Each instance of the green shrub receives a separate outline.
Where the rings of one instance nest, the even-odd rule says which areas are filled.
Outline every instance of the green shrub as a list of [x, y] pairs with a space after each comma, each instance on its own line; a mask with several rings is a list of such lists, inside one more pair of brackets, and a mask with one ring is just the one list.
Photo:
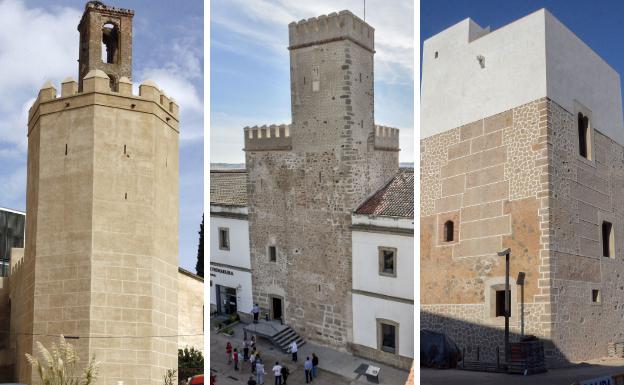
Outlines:
[[204, 363], [204, 359], [203, 355], [201, 351], [197, 350], [194, 347], [186, 348], [178, 350], [178, 365], [179, 381], [184, 381], [190, 377], [199, 374], [203, 374]]

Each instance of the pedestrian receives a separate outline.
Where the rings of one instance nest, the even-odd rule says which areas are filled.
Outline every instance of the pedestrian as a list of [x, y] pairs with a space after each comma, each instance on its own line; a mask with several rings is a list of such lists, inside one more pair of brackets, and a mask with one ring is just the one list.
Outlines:
[[278, 363], [277, 361], [272, 369], [275, 379], [275, 385], [282, 385], [281, 382], [282, 377], [281, 375], [282, 370], [282, 366], [279, 365], [279, 361]]
[[281, 372], [283, 381], [282, 385], [287, 385], [287, 379], [290, 373], [290, 372], [288, 368], [289, 367], [283, 366]]
[[252, 312], [254, 320], [253, 323], [258, 324], [259, 310], [260, 312], [259, 307], [257, 303], [252, 307]]
[[232, 350], [232, 346], [230, 342], [228, 341], [226, 345], [226, 355], [227, 363], [230, 364], [231, 362]]
[[262, 362], [258, 357], [256, 360], [256, 369], [257, 385], [264, 385], [264, 376], [265, 372], [264, 370], [264, 366]]
[[252, 351], [251, 355], [250, 356], [250, 361], [249, 359], [251, 366], [251, 373], [254, 373], [255, 369], [255, 365], [256, 357], [255, 351]]
[[257, 383], [255, 379], [254, 380], [253, 376], [250, 376], [248, 381], [247, 385], [257, 385]]
[[247, 361], [249, 357], [249, 341], [245, 338], [243, 342], [244, 362], [245, 361]]
[[292, 355], [292, 360], [293, 362], [297, 362], [297, 353], [298, 349], [297, 344], [295, 340], [293, 340], [289, 346], [289, 349]]
[[234, 357], [234, 370], [238, 370], [238, 366], [239, 356], [238, 351], [235, 347], [233, 355]]
[[312, 353], [312, 366], [313, 364], [312, 370], [312, 374], [314, 378], [317, 377], [318, 367], [319, 360], [315, 353]]
[[256, 347], [256, 340], [255, 336], [252, 335], [250, 343], [252, 349], [253, 351]]
[[306, 361], [304, 363], [304, 367], [306, 383], [311, 382], [312, 382], [312, 369], [313, 367], [312, 362], [311, 362], [309, 357], [306, 357]]

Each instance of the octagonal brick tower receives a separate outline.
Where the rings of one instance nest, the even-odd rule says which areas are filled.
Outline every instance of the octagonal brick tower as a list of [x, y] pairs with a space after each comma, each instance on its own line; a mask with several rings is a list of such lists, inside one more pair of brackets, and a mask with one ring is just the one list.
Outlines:
[[[178, 105], [149, 80], [141, 84], [139, 95], [133, 95], [131, 82], [125, 76], [119, 79], [117, 92], [111, 90], [110, 79], [101, 69], [91, 69], [82, 80], [82, 91], [78, 92], [78, 83], [70, 78], [62, 82], [60, 96], [51, 82], [44, 85], [29, 112], [28, 131], [27, 222], [25, 254], [20, 268], [26, 279], [20, 279], [13, 291], [15, 313], [12, 322], [18, 361], [16, 367], [18, 382], [37, 383], [38, 377], [25, 360], [24, 354], [36, 351], [37, 340], [49, 348], [61, 333], [71, 339], [83, 366], [93, 354], [101, 364], [99, 384], [114, 384], [122, 380], [127, 385], [160, 383], [166, 370], [177, 368], [178, 300], [178, 167], [179, 115]], [[95, 11], [88, 7], [86, 13]]]

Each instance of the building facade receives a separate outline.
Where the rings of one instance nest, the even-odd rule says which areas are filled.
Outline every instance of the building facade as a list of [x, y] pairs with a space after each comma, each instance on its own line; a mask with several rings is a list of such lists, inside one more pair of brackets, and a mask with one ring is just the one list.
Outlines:
[[[150, 384], [161, 381], [166, 369], [177, 368], [178, 328], [178, 160], [179, 115], [178, 106], [151, 81], [141, 83], [139, 95], [133, 95], [129, 72], [118, 71], [118, 64], [128, 63], [132, 55], [128, 45], [105, 45], [111, 56], [97, 65], [93, 65], [103, 55], [79, 56], [79, 74], [84, 75], [84, 65], [89, 71], [77, 82], [69, 77], [62, 82], [59, 96], [55, 87], [49, 82], [42, 87], [28, 115], [27, 215], [24, 257], [11, 259], [10, 291], [11, 311], [10, 349], [15, 358], [14, 377], [17, 383], [38, 383], [38, 375], [26, 361], [25, 353], [36, 354], [38, 341], [49, 347], [58, 341], [58, 335], [72, 337], [82, 366], [92, 355], [101, 362], [99, 379], [101, 383]], [[122, 42], [131, 40], [133, 11], [107, 6], [97, 1], [87, 2], [79, 28], [81, 32], [81, 49], [101, 53], [103, 40], [111, 39]], [[86, 29], [92, 32], [90, 38], [84, 39]], [[111, 84], [111, 74], [121, 75]]]
[[495, 347], [503, 351], [505, 261], [496, 252], [511, 248], [511, 321], [512, 341], [530, 333], [545, 341], [547, 362], [552, 366], [606, 356], [608, 343], [622, 341], [623, 292], [617, 283], [624, 265], [621, 215], [624, 196], [617, 193], [624, 181], [621, 165], [624, 160], [624, 132], [619, 75], [593, 51], [544, 8], [493, 32], [467, 19], [425, 41], [423, 51], [421, 130], [421, 326], [449, 334], [471, 357], [479, 346], [482, 359], [495, 360]]
[[414, 274], [414, 176], [413, 169], [401, 169], [391, 181], [380, 189], [356, 209], [352, 216], [352, 249], [353, 283], [352, 292], [353, 314], [353, 341], [350, 347], [355, 354], [396, 366], [407, 370], [411, 367], [414, 356]]
[[211, 313], [215, 312], [220, 315], [238, 314], [243, 321], [250, 321], [252, 304], [252, 284], [249, 239], [249, 230], [247, 200], [247, 172], [243, 170], [211, 170], [210, 177], [210, 275], [210, 299]]
[[289, 24], [292, 124], [244, 128], [248, 191], [249, 223], [253, 300], [274, 319], [281, 318], [305, 339], [344, 350], [352, 339], [352, 264], [351, 213], [363, 199], [388, 181], [398, 170], [398, 129], [375, 126], [373, 81], [374, 29], [347, 10]]
[[8, 209], [0, 207], [0, 277], [8, 277], [10, 269], [10, 264], [11, 248], [24, 248], [25, 226], [25, 213], [15, 210]]

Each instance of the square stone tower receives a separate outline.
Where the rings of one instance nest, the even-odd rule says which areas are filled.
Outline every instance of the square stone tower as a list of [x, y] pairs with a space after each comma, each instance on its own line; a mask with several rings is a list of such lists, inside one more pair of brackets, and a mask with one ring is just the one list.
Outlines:
[[[12, 334], [17, 357], [16, 376], [20, 383], [37, 383], [38, 379], [25, 360], [24, 353], [35, 353], [37, 340], [49, 348], [61, 334], [72, 340], [83, 365], [93, 355], [101, 364], [99, 384], [111, 384], [122, 381], [127, 385], [152, 384], [160, 382], [165, 370], [177, 367], [178, 296], [177, 287], [178, 261], [178, 169], [179, 107], [150, 81], [141, 84], [139, 96], [133, 95], [131, 82], [123, 75], [118, 81], [118, 91], [111, 90], [110, 78], [95, 65], [82, 80], [82, 92], [78, 92], [78, 83], [70, 78], [62, 82], [60, 97], [51, 82], [44, 85], [29, 112], [28, 131], [27, 221], [25, 255], [15, 271], [15, 283], [12, 289]], [[83, 19], [109, 21], [103, 14], [130, 12], [88, 2]], [[128, 63], [130, 53], [121, 50], [119, 63]]]
[[374, 125], [373, 59], [374, 51], [374, 29], [347, 10], [289, 24], [289, 48], [290, 52], [292, 124], [245, 128], [246, 163], [249, 174], [249, 216], [253, 299], [275, 319], [283, 316], [284, 320], [305, 338], [340, 348], [346, 348], [351, 338], [351, 212], [366, 197], [394, 175], [398, 168], [398, 129]]

